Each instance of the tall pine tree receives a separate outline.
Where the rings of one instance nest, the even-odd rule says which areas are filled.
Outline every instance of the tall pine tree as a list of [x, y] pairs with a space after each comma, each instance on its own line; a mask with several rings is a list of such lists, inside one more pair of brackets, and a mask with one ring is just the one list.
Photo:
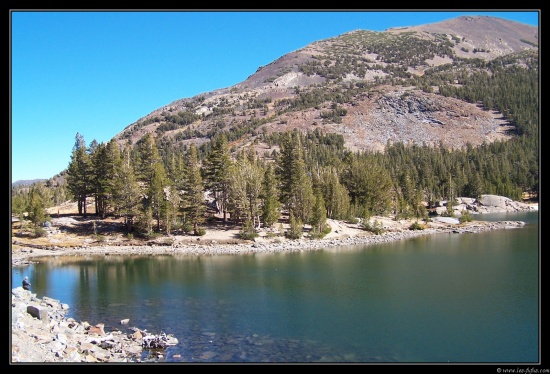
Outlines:
[[204, 183], [206, 188], [214, 197], [217, 211], [223, 213], [223, 222], [225, 223], [227, 219], [227, 210], [229, 194], [229, 181], [230, 177], [229, 172], [231, 161], [226, 137], [223, 134], [212, 140], [212, 149], [205, 159], [204, 166], [202, 170]]
[[75, 135], [75, 144], [73, 147], [71, 158], [67, 171], [67, 186], [69, 191], [77, 202], [78, 214], [86, 216], [87, 214], [87, 198], [92, 189], [92, 169], [90, 157], [87, 150], [84, 137], [78, 133]]
[[184, 192], [181, 209], [185, 221], [191, 224], [195, 235], [199, 235], [200, 224], [204, 223], [204, 215], [206, 208], [204, 197], [204, 190], [200, 167], [196, 146], [192, 142], [187, 154], [187, 177], [184, 184]]

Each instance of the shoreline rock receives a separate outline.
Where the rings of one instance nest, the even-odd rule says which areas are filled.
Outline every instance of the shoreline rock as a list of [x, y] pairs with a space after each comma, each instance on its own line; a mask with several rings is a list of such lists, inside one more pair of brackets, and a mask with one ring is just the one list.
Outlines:
[[[424, 230], [409, 230], [413, 220], [394, 221], [391, 217], [373, 216], [370, 221], [384, 222], [384, 234], [375, 235], [364, 230], [357, 224], [348, 224], [342, 221], [326, 219], [332, 230], [325, 238], [313, 240], [306, 238], [291, 240], [282, 237], [283, 228], [277, 232], [265, 228], [258, 238], [252, 241], [236, 238], [236, 231], [226, 228], [209, 230], [205, 237], [192, 238], [178, 235], [164, 237], [158, 240], [137, 243], [126, 240], [120, 235], [108, 235], [105, 242], [101, 243], [88, 237], [76, 239], [57, 238], [56, 233], [62, 235], [60, 227], [73, 219], [65, 217], [62, 222], [56, 222], [48, 229], [52, 237], [49, 240], [50, 244], [12, 238], [11, 262], [14, 267], [24, 266], [32, 263], [34, 258], [45, 256], [76, 255], [133, 255], [137, 254], [152, 255], [205, 255], [282, 252], [287, 251], [313, 250], [329, 247], [379, 243], [435, 233], [454, 232], [476, 232], [482, 230], [515, 227], [519, 224], [515, 221], [488, 222], [482, 220], [460, 224], [458, 218], [464, 210], [474, 214], [538, 211], [538, 203], [525, 203], [512, 200], [503, 196], [493, 195], [483, 195], [478, 199], [459, 197], [454, 208], [454, 218], [442, 216], [446, 209], [447, 201], [440, 201], [436, 210], [437, 216], [427, 223]], [[208, 233], [214, 232], [213, 237]], [[273, 238], [273, 234], [280, 235]]]
[[[135, 332], [131, 334], [126, 334], [115, 328], [111, 332], [106, 332], [102, 323], [91, 325], [87, 322], [80, 322], [64, 317], [70, 306], [48, 297], [38, 298], [30, 291], [17, 287], [12, 290], [12, 324], [11, 347], [13, 363], [34, 362], [48, 363], [53, 362], [110, 362], [141, 362], [141, 356], [144, 350], [153, 348], [161, 350], [167, 346], [177, 344], [177, 338], [163, 334], [153, 335], [134, 327], [129, 328]], [[122, 319], [121, 325], [125, 324]]]
[[314, 250], [318, 250], [330, 247], [377, 244], [407, 239], [423, 235], [428, 235], [442, 233], [474, 233], [488, 230], [524, 227], [525, 221], [474, 221], [463, 224], [435, 223], [423, 230], [397, 229], [389, 229], [378, 235], [366, 232], [361, 235], [313, 240], [304, 238], [296, 240], [264, 240], [233, 244], [207, 243], [200, 242], [196, 244], [180, 243], [176, 242], [171, 245], [110, 246], [108, 245], [52, 248], [28, 247], [21, 246], [18, 250], [12, 250], [11, 267], [21, 267], [32, 263], [42, 257], [55, 256], [123, 255], [216, 255], [288, 252]]

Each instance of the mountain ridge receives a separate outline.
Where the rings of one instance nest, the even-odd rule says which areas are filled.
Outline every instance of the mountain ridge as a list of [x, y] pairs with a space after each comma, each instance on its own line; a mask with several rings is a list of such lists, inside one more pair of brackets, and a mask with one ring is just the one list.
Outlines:
[[[147, 133], [154, 133], [159, 141], [165, 144], [185, 146], [192, 142], [200, 146], [222, 132], [229, 136], [235, 149], [252, 145], [261, 154], [269, 154], [274, 148], [265, 141], [266, 136], [274, 132], [290, 130], [296, 128], [305, 131], [319, 128], [326, 132], [342, 135], [349, 150], [382, 150], [388, 142], [398, 142], [434, 145], [443, 144], [451, 149], [511, 138], [514, 129], [503, 120], [502, 114], [482, 108], [478, 104], [440, 95], [437, 85], [423, 91], [414, 86], [407, 86], [406, 80], [419, 79], [437, 69], [472, 59], [476, 61], [488, 61], [519, 53], [538, 53], [538, 31], [536, 27], [490, 16], [462, 16], [433, 24], [388, 29], [382, 32], [355, 30], [327, 39], [316, 41], [280, 57], [267, 65], [261, 66], [245, 80], [232, 86], [173, 101], [130, 124], [113, 138], [121, 145], [129, 141], [134, 145]], [[335, 92], [336, 99], [329, 97], [297, 110], [298, 101], [307, 95], [320, 97], [331, 91]], [[343, 115], [330, 115], [338, 107]], [[337, 95], [346, 97], [339, 101]]]

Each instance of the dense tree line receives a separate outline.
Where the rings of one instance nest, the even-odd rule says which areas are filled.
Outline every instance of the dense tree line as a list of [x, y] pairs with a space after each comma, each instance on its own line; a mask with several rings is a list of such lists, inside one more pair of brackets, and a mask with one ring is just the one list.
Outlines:
[[31, 187], [27, 193], [16, 193], [12, 199], [12, 213], [27, 212], [36, 224], [45, 219], [39, 208], [53, 205], [55, 194], [71, 197], [78, 203], [79, 214], [87, 215], [87, 201], [91, 196], [95, 202], [94, 213], [101, 217], [112, 215], [124, 217], [127, 230], [146, 236], [180, 230], [197, 235], [205, 233], [202, 225], [209, 215], [220, 213], [225, 221], [242, 224], [243, 232], [249, 234], [262, 225], [270, 227], [282, 217], [288, 217], [293, 237], [298, 237], [304, 224], [312, 225], [312, 235], [323, 233], [326, 218], [345, 220], [369, 217], [374, 214], [393, 215], [399, 218], [426, 218], [428, 209], [440, 200], [452, 200], [458, 196], [478, 197], [482, 194], [497, 194], [520, 200], [524, 192], [538, 194], [538, 158], [530, 150], [530, 140], [526, 135], [506, 142], [500, 141], [476, 147], [469, 146], [462, 150], [450, 151], [443, 146], [388, 144], [383, 152], [351, 152], [345, 149], [342, 135], [324, 134], [318, 129], [304, 133], [297, 130], [271, 134], [268, 141], [279, 147], [271, 160], [260, 158], [251, 147], [231, 156], [227, 140], [223, 134], [213, 138], [202, 157], [194, 144], [179, 152], [172, 152], [163, 159], [160, 155], [155, 138], [150, 133], [134, 146], [119, 147], [113, 139], [106, 144], [93, 141], [87, 146], [82, 135], [77, 134], [66, 176], [66, 187], [51, 189], [38, 185]]
[[[383, 152], [350, 152], [345, 149], [341, 136], [332, 134], [324, 135], [319, 129], [305, 133], [295, 130], [271, 135], [271, 141], [279, 146], [273, 160], [261, 159], [252, 148], [246, 148], [231, 157], [226, 137], [221, 135], [213, 139], [207, 153], [201, 158], [194, 143], [183, 152], [172, 152], [168, 161], [160, 157], [155, 138], [149, 133], [133, 148], [128, 145], [121, 148], [112, 140], [106, 144], [93, 141], [86, 147], [83, 135], [77, 134], [66, 176], [67, 190], [78, 205], [80, 215], [87, 215], [87, 199], [94, 197], [96, 214], [101, 217], [112, 215], [124, 217], [128, 231], [147, 236], [179, 230], [197, 235], [204, 234], [203, 224], [210, 214], [220, 213], [224, 220], [243, 225], [243, 235], [263, 226], [273, 226], [281, 217], [288, 217], [291, 226], [290, 237], [299, 237], [304, 224], [312, 225], [312, 235], [320, 235], [325, 230], [327, 218], [350, 220], [369, 217], [374, 214], [393, 215], [399, 218], [427, 218], [427, 208], [440, 200], [451, 200], [459, 196], [479, 197], [483, 193], [503, 195], [519, 201], [525, 191], [536, 193], [538, 189], [538, 159], [529, 159], [524, 146], [525, 138], [451, 151], [442, 146], [436, 148], [423, 145], [388, 144]], [[14, 195], [12, 210], [27, 211], [38, 221], [45, 219], [35, 207], [46, 205], [47, 188], [32, 187], [26, 202]]]

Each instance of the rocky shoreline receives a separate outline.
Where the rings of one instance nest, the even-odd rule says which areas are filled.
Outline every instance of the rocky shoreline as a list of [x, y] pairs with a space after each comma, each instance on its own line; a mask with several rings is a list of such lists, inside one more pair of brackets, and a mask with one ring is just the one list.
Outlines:
[[379, 235], [370, 233], [349, 237], [314, 240], [309, 239], [262, 241], [234, 244], [223, 244], [213, 241], [209, 243], [201, 242], [196, 244], [178, 243], [167, 245], [119, 246], [107, 245], [72, 247], [22, 247], [12, 253], [11, 263], [13, 268], [30, 264], [38, 258], [46, 256], [79, 256], [102, 255], [208, 255], [286, 252], [312, 250], [317, 250], [329, 247], [357, 245], [382, 243], [406, 239], [423, 235], [442, 233], [473, 233], [488, 230], [522, 227], [525, 223], [521, 221], [498, 221], [494, 222], [482, 221], [475, 221], [463, 224], [441, 224], [421, 230], [398, 229], [386, 231]]
[[[134, 327], [134, 334], [124, 334], [117, 330], [108, 333], [103, 330], [103, 324], [91, 325], [87, 322], [77, 322], [73, 319], [64, 317], [68, 306], [50, 298], [37, 299], [36, 295], [20, 287], [12, 289], [12, 363], [31, 362], [141, 362], [140, 356], [143, 351], [143, 342], [144, 332]], [[379, 235], [372, 234], [361, 236], [315, 240], [302, 239], [277, 242], [254, 242], [243, 244], [224, 244], [212, 243], [190, 244], [175, 244], [168, 246], [97, 246], [47, 249], [22, 247], [12, 253], [12, 267], [18, 267], [27, 265], [45, 256], [133, 255], [189, 255], [194, 256], [209, 255], [288, 252], [325, 249], [331, 247], [373, 244], [406, 239], [423, 235], [443, 233], [455, 234], [475, 233], [488, 230], [518, 228], [524, 227], [525, 222], [519, 221], [476, 221], [463, 224], [442, 224], [421, 230], [403, 230], [387, 231]]]
[[[69, 306], [49, 297], [37, 298], [35, 294], [20, 287], [12, 289], [12, 334], [11, 339], [12, 363], [35, 362], [45, 363], [62, 362], [142, 362], [141, 357], [144, 348], [159, 348], [158, 355], [162, 355], [162, 348], [177, 344], [177, 339], [164, 334], [153, 335], [132, 326], [133, 333], [126, 334], [117, 329], [110, 332], [106, 332], [102, 323], [91, 325], [87, 322], [78, 322], [71, 318], [66, 318], [64, 314], [68, 311]], [[120, 325], [124, 325], [128, 321], [122, 320]]]

